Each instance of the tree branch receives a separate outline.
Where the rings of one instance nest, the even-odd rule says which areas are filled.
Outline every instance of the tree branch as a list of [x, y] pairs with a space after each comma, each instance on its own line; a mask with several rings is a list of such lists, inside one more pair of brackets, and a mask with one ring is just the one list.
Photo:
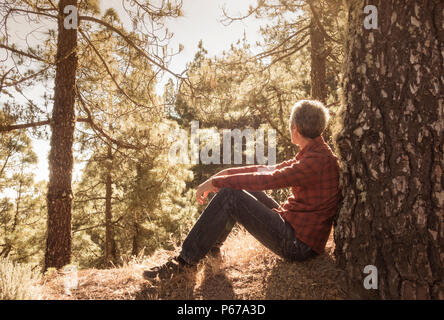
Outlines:
[[80, 102], [84, 110], [87, 114], [88, 117], [86, 122], [88, 122], [93, 130], [101, 136], [108, 140], [109, 141], [107, 144], [111, 143], [123, 148], [128, 149], [141, 150], [147, 147], [148, 146], [138, 146], [114, 139], [109, 135], [99, 126], [94, 122], [93, 117], [90, 111], [77, 88], [78, 96]]
[[129, 96], [123, 88], [121, 88], [121, 87], [117, 81], [109, 68], [107, 63], [103, 57], [94, 45], [83, 31], [79, 29], [80, 34], [81, 34], [92, 48], [93, 50], [99, 58], [104, 66], [107, 72], [118, 89], [124, 96], [136, 105], [139, 106], [143, 107], [148, 108], [148, 107], [139, 103]]
[[[257, 58], [263, 58], [272, 55], [276, 54], [276, 50], [282, 46], [287, 42], [302, 32], [308, 29], [309, 29], [310, 26], [309, 25], [303, 28], [302, 28], [286, 38], [278, 45], [271, 49], [260, 53], [255, 56]], [[284, 49], [279, 51], [280, 52], [291, 49], [289, 47], [288, 49]], [[307, 36], [306, 35], [302, 37], [304, 38]]]
[[0, 48], [2, 48], [17, 54], [25, 56], [41, 62], [48, 63], [52, 64], [52, 63], [47, 61], [44, 59], [26, 52], [10, 47], [3, 44], [0, 44]]
[[[30, 14], [41, 15], [52, 18], [57, 19], [58, 19], [58, 16], [43, 12], [44, 11], [42, 10], [40, 11], [34, 11], [22, 9], [14, 8], [10, 8], [7, 14], [8, 15], [12, 12], [17, 11], [15, 12], [20, 12]], [[46, 10], [44, 10], [45, 11], [54, 11], [56, 10], [48, 9]]]
[[49, 65], [44, 68], [28, 76], [10, 83], [5, 83], [4, 86], [2, 82], [0, 85], [0, 92], [2, 88], [3, 87], [12, 87], [17, 85], [21, 83], [31, 79], [35, 77], [49, 69], [52, 66], [50, 65]]
[[314, 19], [318, 28], [324, 36], [326, 38], [331, 41], [337, 43], [341, 43], [335, 39], [334, 39], [328, 35], [320, 20], [319, 16], [311, 0], [307, 0], [308, 5], [309, 4], [311, 12], [312, 12], [313, 16]]
[[157, 62], [148, 55], [148, 53], [143, 50], [138, 46], [126, 35], [122, 31], [110, 24], [94, 17], [88, 16], [79, 16], [79, 20], [89, 21], [97, 23], [118, 34], [126, 43], [132, 47], [143, 56], [150, 62], [166, 72], [172, 75], [176, 78], [186, 81], [182, 76], [173, 72], [163, 65]]
[[4, 82], [6, 78], [6, 77], [13, 69], [14, 68], [10, 68], [7, 72], [4, 72], [6, 73], [2, 75], [0, 82], [0, 95], [4, 86]]
[[[7, 125], [0, 126], [0, 132], [7, 132], [15, 130], [24, 129], [42, 126], [51, 124], [51, 120], [48, 119], [43, 121], [33, 122], [21, 124]], [[86, 118], [80, 118], [76, 119], [76, 122], [90, 122], [90, 119]]]
[[287, 53], [286, 54], [279, 57], [274, 60], [261, 71], [263, 71], [271, 67], [271, 66], [279, 61], [284, 59], [292, 55], [306, 46], [309, 42], [309, 40], [308, 40], [300, 46], [295, 48], [295, 46], [293, 46], [287, 50], [291, 49], [295, 49]]

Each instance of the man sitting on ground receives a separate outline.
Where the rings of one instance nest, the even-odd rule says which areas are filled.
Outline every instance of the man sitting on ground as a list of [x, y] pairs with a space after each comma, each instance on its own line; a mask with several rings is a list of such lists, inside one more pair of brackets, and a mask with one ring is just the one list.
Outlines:
[[[302, 261], [319, 254], [323, 253], [331, 230], [333, 218], [336, 212], [339, 196], [339, 170], [337, 159], [330, 148], [324, 141], [321, 135], [327, 124], [329, 116], [328, 111], [321, 102], [309, 100], [301, 100], [293, 107], [289, 121], [289, 126], [292, 143], [300, 146], [300, 151], [294, 158], [273, 166], [254, 165], [223, 170], [197, 187], [196, 198], [202, 205], [210, 192], [216, 193], [184, 241], [179, 255], [171, 259], [162, 266], [155, 267], [144, 272], [144, 277], [148, 279], [169, 277], [173, 274], [194, 266], [210, 252], [217, 252], [236, 222], [240, 224], [267, 248], [288, 261]], [[291, 194], [283, 205], [281, 206], [263, 191], [291, 187]]]

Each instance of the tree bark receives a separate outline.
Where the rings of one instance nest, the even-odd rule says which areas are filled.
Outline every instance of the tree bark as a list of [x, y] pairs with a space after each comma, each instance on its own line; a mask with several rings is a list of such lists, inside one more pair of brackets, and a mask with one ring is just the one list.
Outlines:
[[51, 267], [60, 268], [71, 262], [71, 211], [73, 198], [71, 185], [73, 164], [73, 141], [75, 125], [75, 113], [74, 109], [75, 99], [75, 87], [77, 64], [77, 29], [64, 29], [64, 8], [69, 5], [77, 7], [77, 0], [60, 0], [58, 7], [58, 31], [54, 101], [51, 126], [52, 134], [50, 143], [51, 147], [49, 158], [49, 181], [47, 197], [48, 214], [47, 231], [47, 237], [44, 269]]
[[[334, 237], [336, 245], [335, 253], [338, 264], [347, 271], [350, 286], [364, 291], [363, 282], [367, 274], [363, 273], [365, 265], [375, 265], [378, 271], [378, 290], [373, 290], [381, 299], [444, 299], [444, 153], [444, 107], [443, 86], [444, 64], [443, 4], [441, 0], [411, 1], [381, 0], [376, 1], [348, 0], [349, 13], [343, 83], [344, 97], [343, 109], [340, 115], [344, 127], [336, 137], [342, 168], [341, 181], [344, 199], [337, 218]], [[363, 23], [365, 15], [363, 8], [371, 2], [378, 10], [378, 29], [365, 29]]]
[[139, 224], [136, 222], [134, 222], [133, 228], [134, 226], [134, 231], [132, 245], [132, 254], [133, 256], [137, 256], [140, 252], [139, 229]]
[[[311, 48], [311, 98], [320, 101], [325, 104], [327, 99], [326, 78], [326, 66], [325, 43], [325, 38], [323, 33], [318, 26], [322, 22], [315, 19], [320, 19], [321, 15], [321, 11], [312, 4], [311, 7], [312, 12], [311, 13], [310, 36]], [[324, 139], [327, 143], [331, 144], [331, 130], [330, 126], [327, 126], [322, 135]], [[314, 10], [316, 10], [316, 17], [314, 12]]]
[[311, 54], [311, 97], [324, 103], [326, 102], [327, 93], [326, 92], [326, 60], [324, 44], [324, 36], [322, 33], [313, 17], [311, 18], [310, 32]]
[[116, 252], [116, 248], [114, 238], [114, 231], [112, 223], [112, 167], [112, 161], [113, 159], [112, 154], [112, 150], [111, 146], [108, 146], [107, 155], [108, 164], [105, 183], [106, 187], [105, 200], [105, 227], [106, 231], [105, 244], [105, 263], [108, 267], [113, 264], [115, 265], [117, 261]]

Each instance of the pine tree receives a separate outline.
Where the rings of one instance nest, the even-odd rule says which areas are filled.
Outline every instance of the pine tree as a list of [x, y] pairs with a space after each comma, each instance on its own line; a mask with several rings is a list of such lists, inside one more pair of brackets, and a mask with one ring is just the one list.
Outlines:
[[[15, 131], [8, 133], [3, 133], [0, 137], [0, 228], [0, 257], [23, 263], [41, 264], [44, 247], [43, 243], [44, 237], [45, 205], [43, 200], [44, 184], [34, 182], [34, 172], [37, 156], [32, 150], [31, 141], [23, 131]], [[4, 114], [0, 112], [4, 119]]]
[[[97, 1], [60, 0], [56, 7], [52, 1], [27, 2], [4, 2], [1, 7], [3, 37], [0, 47], [12, 55], [19, 57], [19, 62], [7, 70], [3, 68], [1, 87], [3, 93], [14, 89], [20, 93], [21, 86], [50, 77], [55, 67], [54, 103], [48, 119], [42, 120], [35, 116], [46, 114], [33, 100], [28, 98], [27, 114], [22, 112], [19, 105], [13, 105], [5, 111], [14, 115], [14, 119], [25, 123], [7, 123], [1, 126], [1, 132], [50, 125], [52, 133], [49, 161], [50, 174], [47, 197], [48, 215], [47, 240], [44, 269], [51, 267], [59, 268], [69, 263], [71, 258], [71, 209], [73, 197], [71, 183], [72, 178], [74, 134], [77, 122], [88, 123], [91, 128], [105, 139], [129, 148], [138, 148], [142, 146], [116, 140], [101, 127], [100, 122], [94, 119], [90, 104], [94, 105], [93, 101], [87, 100], [88, 94], [79, 90], [81, 80], [79, 76], [86, 66], [79, 55], [85, 45], [92, 48], [93, 52], [103, 63], [97, 73], [105, 72], [113, 81], [117, 91], [132, 102], [134, 108], [140, 107], [140, 102], [135, 98], [128, 95], [124, 87], [125, 74], [120, 77], [111, 73], [101, 53], [90, 40], [88, 34], [93, 25], [104, 27], [125, 43], [125, 48], [120, 49], [128, 53], [127, 61], [133, 58], [130, 52], [136, 52], [138, 57], [155, 68], [171, 73], [174, 77], [180, 77], [166, 68], [165, 63], [167, 56], [159, 57], [156, 50], [162, 49], [147, 42], [148, 37], [158, 39], [155, 33], [165, 18], [181, 16], [180, 5], [173, 5], [169, 2], [159, 7], [152, 5], [148, 2], [137, 2], [135, 7], [127, 11], [134, 23], [134, 32], [129, 33], [115, 21], [112, 10], [107, 12], [111, 22], [96, 17], [99, 12]], [[8, 25], [15, 16], [30, 17], [38, 22], [57, 22], [57, 32], [48, 29], [48, 39], [34, 47], [29, 46], [24, 51], [18, 48], [8, 33]], [[23, 77], [21, 69], [27, 67], [22, 64], [25, 60], [37, 62], [40, 67], [39, 71], [28, 70]], [[87, 117], [77, 117], [80, 109]], [[165, 46], [161, 40], [158, 45]], [[50, 97], [46, 95], [47, 104]], [[78, 25], [74, 25], [77, 17]], [[67, 20], [69, 27], [65, 28]], [[149, 32], [151, 25], [153, 32]], [[140, 32], [141, 28], [146, 32]]]
[[367, 265], [376, 266], [378, 273], [377, 294], [384, 299], [444, 299], [443, 228], [444, 197], [443, 184], [444, 136], [443, 99], [442, 95], [444, 67], [442, 53], [444, 42], [441, 29], [443, 6], [441, 1], [371, 1], [377, 8], [377, 25], [375, 29], [364, 26], [364, 8], [370, 1], [348, 1], [349, 18], [343, 86], [344, 92], [344, 105], [340, 117], [343, 121], [343, 126], [336, 138], [342, 164], [343, 203], [336, 222], [335, 235], [337, 263], [349, 274], [350, 286], [363, 289], [364, 269]]

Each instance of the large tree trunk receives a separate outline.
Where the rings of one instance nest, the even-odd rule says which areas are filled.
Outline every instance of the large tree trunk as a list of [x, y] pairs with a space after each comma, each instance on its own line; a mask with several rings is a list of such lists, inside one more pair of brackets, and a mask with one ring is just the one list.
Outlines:
[[77, 0], [60, 0], [59, 7], [57, 55], [54, 102], [51, 127], [52, 128], [51, 147], [49, 158], [49, 169], [50, 173], [47, 200], [48, 211], [47, 238], [44, 269], [51, 267], [60, 268], [70, 263], [71, 255], [71, 210], [73, 197], [71, 185], [73, 164], [73, 140], [75, 125], [75, 113], [74, 109], [75, 97], [75, 84], [77, 64], [77, 29], [64, 29], [64, 9], [68, 4], [77, 7]]
[[[368, 275], [362, 272], [367, 264], [377, 266], [379, 279], [377, 293], [382, 299], [444, 299], [444, 153], [444, 104], [443, 89], [444, 62], [443, 5], [441, 0], [415, 0], [407, 1], [385, 0], [373, 1], [351, 0], [349, 4], [349, 24], [343, 85], [344, 93], [344, 108], [340, 116], [343, 120], [343, 129], [336, 139], [339, 150], [343, 172], [341, 178], [344, 200], [336, 222], [335, 235], [337, 263], [347, 271], [351, 285], [363, 289], [363, 280]], [[378, 30], [364, 29], [364, 8], [370, 2], [378, 8]]]

